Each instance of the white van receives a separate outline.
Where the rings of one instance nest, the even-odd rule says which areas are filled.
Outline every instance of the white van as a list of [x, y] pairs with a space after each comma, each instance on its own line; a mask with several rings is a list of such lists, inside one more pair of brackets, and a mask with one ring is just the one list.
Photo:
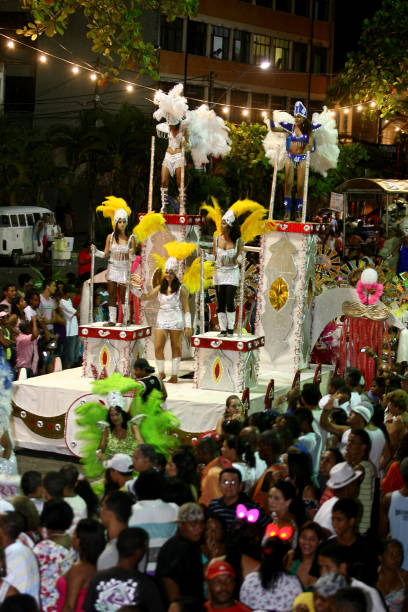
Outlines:
[[32, 259], [35, 255], [33, 249], [33, 229], [35, 224], [44, 214], [48, 214], [50, 218], [47, 228], [47, 239], [52, 242], [60, 230], [56, 224], [54, 214], [51, 210], [43, 207], [33, 206], [12, 206], [0, 207], [0, 256], [6, 256], [11, 257], [14, 266], [20, 265], [22, 259]]

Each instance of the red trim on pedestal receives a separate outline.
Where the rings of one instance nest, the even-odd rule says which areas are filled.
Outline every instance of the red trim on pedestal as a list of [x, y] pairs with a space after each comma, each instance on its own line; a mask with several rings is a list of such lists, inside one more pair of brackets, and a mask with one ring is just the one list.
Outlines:
[[277, 224], [277, 231], [282, 232], [288, 233], [289, 232], [293, 233], [310, 234], [314, 234], [324, 232], [328, 226], [326, 224], [312, 223], [306, 223], [283, 221], [275, 221]]
[[216, 336], [203, 334], [192, 337], [192, 346], [197, 349], [200, 348], [205, 348], [243, 352], [247, 352], [258, 349], [265, 344], [265, 336], [252, 336], [248, 338], [247, 336], [228, 338], [220, 338]]
[[151, 336], [151, 326], [132, 326], [126, 329], [117, 327], [117, 328], [112, 327], [112, 328], [100, 326], [85, 326], [79, 326], [79, 336], [87, 338], [94, 338], [116, 340], [128, 342], [133, 340], [137, 340]]
[[[204, 216], [197, 214], [198, 215], [183, 214], [185, 215], [171, 214], [164, 214], [163, 217], [165, 218], [166, 224], [175, 225], [202, 225]], [[138, 213], [138, 219], [139, 221], [144, 217], [146, 213]]]

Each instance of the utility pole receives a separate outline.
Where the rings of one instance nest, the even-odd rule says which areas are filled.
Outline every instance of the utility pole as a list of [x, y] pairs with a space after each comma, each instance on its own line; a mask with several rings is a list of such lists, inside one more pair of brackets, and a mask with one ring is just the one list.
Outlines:
[[186, 22], [186, 43], [184, 61], [184, 94], [186, 90], [187, 81], [188, 67], [188, 35], [189, 19], [187, 15]]
[[209, 105], [210, 109], [213, 108], [214, 104], [214, 84], [215, 74], [212, 70], [209, 75]]
[[312, 15], [311, 20], [310, 43], [310, 58], [309, 65], [308, 82], [308, 86], [307, 101], [306, 106], [308, 109], [310, 105], [311, 89], [311, 83], [313, 71], [313, 41], [314, 35], [315, 13], [315, 0], [312, 0]]

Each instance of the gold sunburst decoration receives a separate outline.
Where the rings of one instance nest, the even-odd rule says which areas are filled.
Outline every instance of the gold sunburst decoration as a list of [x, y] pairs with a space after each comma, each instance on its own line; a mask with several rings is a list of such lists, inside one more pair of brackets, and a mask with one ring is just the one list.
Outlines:
[[278, 312], [286, 303], [288, 299], [288, 286], [286, 282], [282, 277], [278, 277], [272, 284], [269, 290], [269, 299], [272, 306]]
[[338, 278], [341, 265], [341, 260], [337, 251], [328, 247], [327, 245], [323, 245], [320, 243], [317, 247], [316, 262], [315, 279], [316, 293], [321, 293], [326, 288], [338, 286]]

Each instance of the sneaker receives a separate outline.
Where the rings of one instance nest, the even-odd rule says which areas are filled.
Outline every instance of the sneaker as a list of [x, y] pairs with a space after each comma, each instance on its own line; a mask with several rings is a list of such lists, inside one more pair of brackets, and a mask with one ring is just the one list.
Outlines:
[[232, 330], [228, 329], [227, 331], [227, 335], [228, 337], [232, 337], [234, 334], [234, 330]]
[[227, 330], [222, 330], [218, 335], [218, 337], [226, 337], [227, 335]]

